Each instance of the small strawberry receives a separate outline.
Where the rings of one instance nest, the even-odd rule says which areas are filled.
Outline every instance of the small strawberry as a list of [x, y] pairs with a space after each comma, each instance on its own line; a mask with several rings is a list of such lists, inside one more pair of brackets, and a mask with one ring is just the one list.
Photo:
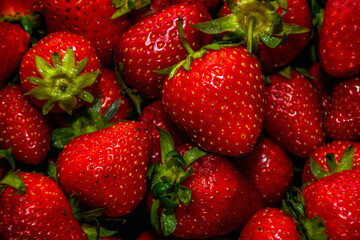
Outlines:
[[44, 160], [48, 153], [50, 142], [50, 127], [46, 119], [37, 108], [33, 106], [30, 100], [24, 96], [19, 85], [10, 85], [0, 89], [0, 130], [1, 134], [0, 141], [0, 149], [12, 149], [11, 153], [14, 158], [22, 162], [29, 164], [38, 164]]
[[17, 174], [13, 173], [9, 173], [1, 182], [4, 188], [0, 195], [0, 239], [67, 239], [86, 240], [87, 238], [77, 221], [72, 214], [72, 210], [64, 194], [55, 182], [48, 177], [35, 173], [30, 173], [22, 172]]
[[175, 124], [182, 130], [201, 148], [209, 152], [232, 156], [238, 156], [243, 155], [251, 151], [262, 129], [264, 110], [264, 84], [262, 72], [258, 59], [249, 55], [246, 49], [242, 46], [231, 47], [212, 44], [195, 53], [190, 58], [201, 53], [202, 55], [186, 67], [186, 59], [184, 68], [179, 68], [176, 74], [170, 73], [163, 86], [162, 101], [166, 111]]
[[265, 206], [279, 207], [283, 199], [290, 188], [294, 178], [294, 169], [292, 161], [287, 154], [276, 142], [265, 136], [261, 136], [257, 141], [252, 152], [237, 160], [235, 163], [239, 168], [254, 184], [258, 188], [262, 195]]
[[264, 129], [267, 134], [273, 138], [286, 150], [300, 157], [306, 157], [315, 149], [323, 144], [325, 140], [325, 135], [322, 126], [323, 111], [322, 110], [320, 96], [315, 85], [301, 74], [295, 70], [291, 70], [291, 76], [285, 77], [277, 73], [269, 76], [271, 84], [265, 87], [265, 112]]
[[73, 109], [79, 108], [85, 102], [92, 102], [94, 98], [91, 94], [95, 91], [101, 67], [96, 51], [89, 42], [81, 36], [67, 32], [57, 32], [48, 35], [42, 39], [25, 53], [20, 66], [20, 78], [22, 89], [34, 104], [38, 107], [43, 109], [43, 113], [46, 114], [50, 111], [71, 113]]
[[336, 85], [333, 89], [330, 96], [330, 102], [329, 109], [326, 116], [324, 120], [324, 130], [327, 136], [333, 140], [339, 140], [354, 141], [360, 139], [360, 104], [359, 106], [360, 98], [360, 77], [352, 77], [341, 82]]
[[97, 50], [102, 64], [104, 67], [113, 63], [113, 52], [120, 37], [126, 29], [130, 27], [131, 23], [127, 16], [123, 16], [115, 19], [110, 18], [117, 11], [111, 0], [83, 1], [51, 0], [43, 0], [44, 10], [44, 17], [48, 32], [66, 31], [81, 35], [90, 41]]
[[123, 71], [124, 81], [132, 87], [138, 90], [140, 94], [146, 98], [152, 99], [161, 97], [161, 90], [162, 84], [166, 76], [155, 72], [167, 68], [184, 59], [185, 59], [187, 52], [181, 41], [177, 27], [178, 17], [183, 17], [183, 30], [185, 38], [194, 49], [199, 49], [204, 43], [208, 43], [211, 37], [191, 27], [190, 25], [206, 21], [212, 19], [205, 6], [185, 3], [183, 4], [176, 4], [168, 7], [159, 12], [139, 21], [123, 34], [118, 43], [115, 51], [116, 63]]
[[144, 197], [146, 189], [146, 172], [149, 162], [151, 150], [151, 136], [144, 123], [132, 121], [126, 121], [111, 126], [102, 130], [80, 136], [74, 139], [64, 147], [58, 158], [57, 165], [58, 181], [59, 185], [68, 196], [75, 192], [83, 203], [93, 208], [106, 208], [106, 216], [120, 216], [128, 214], [135, 209]]
[[360, 56], [359, 49], [360, 33], [358, 30], [358, 24], [360, 21], [360, 15], [358, 14], [358, 10], [360, 2], [359, 0], [346, 1], [342, 0], [327, 0], [325, 7], [323, 21], [321, 29], [318, 50], [318, 52], [321, 64], [325, 71], [330, 75], [337, 78], [341, 78], [353, 76], [360, 73]]
[[16, 69], [19, 65], [22, 58], [29, 46], [30, 37], [20, 26], [13, 24], [5, 22], [0, 22], [0, 55], [3, 63], [0, 67], [0, 88], [4, 85], [8, 78]]
[[302, 235], [300, 231], [297, 228], [297, 224], [292, 217], [288, 215], [281, 210], [277, 208], [265, 208], [258, 211], [251, 217], [242, 230], [238, 240], [268, 240], [272, 239], [283, 240], [300, 240]]

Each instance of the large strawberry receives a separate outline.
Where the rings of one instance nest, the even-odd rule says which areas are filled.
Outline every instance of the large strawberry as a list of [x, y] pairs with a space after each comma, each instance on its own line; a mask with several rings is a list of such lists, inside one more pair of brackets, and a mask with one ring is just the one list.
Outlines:
[[170, 74], [164, 83], [162, 99], [166, 111], [178, 127], [187, 133], [197, 145], [207, 151], [232, 156], [239, 156], [251, 151], [262, 129], [264, 110], [264, 85], [262, 71], [258, 59], [249, 55], [245, 47], [239, 46], [234, 47], [223, 46], [215, 50], [205, 50], [202, 57], [196, 59], [192, 62], [187, 70], [181, 67], [175, 75]]
[[341, 140], [354, 141], [360, 139], [360, 104], [359, 106], [360, 98], [360, 77], [352, 77], [337, 84], [333, 89], [330, 96], [330, 102], [329, 109], [326, 116], [324, 120], [324, 130], [327, 136], [334, 140]]
[[28, 34], [18, 25], [13, 24], [5, 22], [0, 22], [0, 54], [2, 62], [7, 64], [2, 64], [0, 67], [0, 87], [2, 87], [6, 81], [9, 76], [14, 72], [19, 65], [22, 58], [29, 46], [29, 42], [30, 38]]
[[60, 112], [63, 111], [71, 113], [73, 109], [79, 108], [86, 101], [91, 103], [94, 99], [92, 94], [96, 88], [101, 67], [96, 51], [88, 40], [81, 36], [67, 32], [56, 32], [46, 36], [28, 50], [22, 60], [20, 67], [20, 78], [22, 89], [36, 106], [43, 109], [43, 113], [46, 114], [50, 111]]
[[13, 173], [8, 174], [1, 182], [4, 188], [3, 192], [0, 193], [0, 239], [57, 239], [86, 240], [87, 238], [73, 214], [71, 207], [64, 194], [55, 182], [48, 177], [35, 173], [28, 173], [22, 172], [17, 174]]
[[360, 16], [358, 13], [359, 0], [330, 0], [326, 2], [323, 21], [321, 29], [318, 50], [320, 61], [322, 66], [329, 75], [339, 78], [353, 76], [360, 73], [360, 33], [358, 30], [358, 24], [360, 20]]
[[194, 49], [199, 49], [204, 42], [208, 43], [211, 37], [191, 27], [190, 25], [206, 21], [212, 19], [204, 6], [185, 3], [183, 4], [175, 4], [138, 22], [123, 34], [117, 45], [115, 53], [116, 59], [119, 69], [123, 70], [124, 81], [134, 88], [138, 90], [140, 94], [146, 98], [155, 98], [159, 99], [161, 96], [161, 88], [166, 75], [159, 74], [157, 71], [165, 69], [177, 63], [181, 60], [185, 59], [187, 52], [181, 41], [177, 27], [178, 17], [183, 17], [183, 30], [185, 38]]
[[41, 113], [37, 108], [33, 106], [30, 100], [24, 96], [19, 85], [10, 85], [0, 89], [0, 130], [1, 134], [0, 141], [0, 149], [11, 149], [12, 156], [19, 161], [29, 164], [37, 164], [43, 161], [48, 153], [50, 141], [50, 128], [46, 118]]
[[265, 95], [265, 111], [264, 130], [273, 138], [285, 149], [294, 154], [300, 157], [306, 157], [315, 149], [323, 144], [325, 140], [325, 135], [322, 126], [323, 111], [322, 110], [320, 96], [315, 85], [300, 73], [294, 70], [290, 70], [292, 75], [285, 77], [277, 73], [270, 75], [271, 84], [266, 86]]
[[146, 171], [148, 167], [151, 151], [151, 136], [144, 123], [132, 121], [126, 121], [98, 131], [80, 136], [74, 139], [64, 147], [58, 158], [57, 166], [58, 178], [58, 183], [67, 195], [74, 193], [78, 194], [81, 201], [85, 204], [93, 208], [106, 208], [106, 216], [120, 216], [128, 214], [140, 203], [143, 198], [147, 188], [146, 183]]
[[120, 37], [128, 27], [132, 24], [126, 15], [115, 19], [111, 19], [112, 15], [116, 12], [116, 9], [110, 0], [86, 1], [44, 0], [44, 16], [48, 32], [63, 31], [68, 31], [83, 36], [91, 42], [98, 51], [101, 62], [103, 66], [107, 66], [113, 62], [113, 52]]

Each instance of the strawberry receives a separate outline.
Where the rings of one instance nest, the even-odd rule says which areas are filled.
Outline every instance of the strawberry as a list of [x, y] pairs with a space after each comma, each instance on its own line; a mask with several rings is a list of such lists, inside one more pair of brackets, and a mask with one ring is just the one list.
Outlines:
[[0, 88], [4, 85], [8, 78], [16, 69], [19, 65], [23, 56], [28, 48], [30, 39], [29, 35], [18, 25], [13, 24], [5, 22], [0, 22], [0, 55], [2, 59], [2, 62], [7, 63], [0, 66]]
[[72, 214], [72, 210], [64, 194], [55, 182], [48, 177], [35, 173], [22, 172], [17, 174], [13, 173], [8, 174], [1, 182], [5, 187], [2, 193], [0, 193], [0, 239], [69, 239], [86, 240], [87, 238], [85, 234], [82, 230], [79, 224]]
[[333, 141], [321, 146], [312, 152], [307, 160], [302, 173], [302, 182], [305, 183], [310, 182], [314, 182], [316, 179], [311, 170], [310, 163], [311, 159], [315, 160], [322, 169], [319, 171], [326, 171], [323, 173], [327, 175], [331, 173], [330, 172], [326, 162], [326, 155], [333, 154], [337, 165], [340, 161], [341, 157], [346, 149], [352, 145], [353, 145], [354, 154], [353, 163], [353, 167], [360, 167], [360, 143], [356, 142], [342, 141]]
[[101, 67], [96, 51], [92, 46], [89, 41], [85, 40], [82, 36], [66, 32], [55, 32], [43, 38], [26, 52], [22, 60], [20, 67], [20, 78], [22, 89], [36, 106], [43, 109], [43, 113], [46, 114], [50, 111], [57, 112], [67, 112], [70, 114], [72, 110], [78, 108], [84, 104], [84, 101], [92, 102], [94, 98], [91, 94], [95, 91]]
[[321, 64], [325, 71], [330, 75], [337, 78], [341, 78], [353, 76], [360, 73], [360, 61], [359, 48], [360, 34], [358, 30], [357, 30], [360, 19], [360, 15], [358, 13], [359, 0], [348, 1], [340, 0], [328, 0], [325, 5], [323, 21], [320, 33], [318, 52]]
[[32, 105], [31, 101], [24, 96], [19, 85], [10, 85], [0, 89], [0, 130], [1, 134], [0, 141], [0, 149], [5, 149], [12, 148], [12, 156], [19, 161], [29, 164], [38, 164], [44, 160], [48, 153], [50, 141], [50, 127], [46, 119], [37, 108]]
[[119, 39], [126, 29], [130, 27], [131, 23], [127, 16], [123, 16], [112, 20], [111, 17], [116, 11], [116, 9], [113, 5], [111, 0], [85, 1], [76, 2], [78, 1], [54, 0], [43, 0], [44, 10], [44, 16], [48, 33], [59, 31], [68, 31], [83, 36], [91, 42], [97, 50], [102, 64], [104, 67], [113, 63], [113, 53], [115, 46]]
[[254, 184], [258, 188], [262, 195], [265, 206], [278, 207], [281, 203], [286, 194], [290, 188], [294, 178], [294, 169], [292, 161], [287, 154], [277, 143], [266, 136], [261, 136], [257, 141], [252, 152], [237, 160], [235, 163], [239, 168]]
[[165, 236], [171, 235], [185, 239], [201, 239], [221, 236], [242, 227], [252, 214], [264, 206], [259, 192], [246, 176], [242, 174], [239, 170], [224, 157], [206, 153], [190, 144], [183, 145], [174, 150], [174, 146], [170, 136], [164, 130], [159, 130], [162, 156], [162, 163], [156, 163], [149, 168], [148, 175], [151, 180], [150, 189], [153, 191], [148, 194], [148, 202], [151, 206], [151, 221], [156, 230], [160, 230], [158, 219], [160, 214], [161, 229]]
[[176, 4], [168, 7], [159, 12], [139, 21], [123, 34], [118, 43], [115, 51], [116, 63], [123, 71], [124, 81], [133, 88], [137, 89], [143, 97], [151, 99], [159, 99], [161, 96], [161, 90], [162, 84], [166, 76], [155, 72], [160, 70], [165, 69], [184, 59], [187, 52], [180, 39], [177, 27], [178, 17], [183, 17], [183, 30], [185, 38], [194, 49], [199, 49], [204, 43], [208, 43], [211, 37], [191, 27], [190, 25], [212, 19], [206, 8], [201, 5], [183, 3], [185, 4]]
[[321, 178], [321, 176], [313, 172], [318, 179], [318, 180], [305, 186], [302, 192], [303, 194], [305, 205], [305, 212], [307, 217], [311, 217], [318, 216], [323, 220], [326, 226], [326, 232], [329, 240], [337, 239], [352, 240], [360, 239], [360, 234], [358, 230], [360, 227], [360, 216], [358, 208], [360, 196], [359, 194], [358, 187], [360, 183], [360, 168], [353, 168], [353, 162], [354, 151], [350, 146], [343, 155], [341, 163], [336, 166], [334, 158], [329, 157], [327, 163], [332, 174]]
[[0, 20], [10, 18], [8, 17], [14, 18], [18, 18], [21, 16], [26, 16], [34, 12], [41, 12], [42, 10], [42, 2], [38, 0], [19, 0], [15, 1], [11, 0], [3, 0], [1, 1], [0, 2]]
[[325, 135], [322, 126], [322, 119], [323, 115], [320, 97], [316, 86], [301, 74], [295, 70], [291, 70], [291, 76], [285, 77], [277, 73], [269, 76], [272, 83], [265, 88], [265, 112], [264, 129], [266, 133], [279, 143], [286, 150], [300, 157], [306, 157], [315, 149], [323, 144], [325, 140]]
[[359, 104], [360, 100], [360, 77], [352, 77], [341, 82], [336, 85], [333, 89], [330, 96], [330, 104], [328, 112], [324, 120], [324, 129], [327, 136], [334, 140], [341, 140], [354, 141], [359, 139], [360, 135], [360, 108]]
[[251, 217], [242, 230], [238, 240], [257, 240], [274, 239], [283, 240], [288, 239], [295, 240], [301, 240], [301, 234], [297, 228], [297, 224], [292, 217], [288, 215], [281, 210], [277, 208], [265, 208], [258, 211]]
[[144, 196], [146, 189], [146, 169], [147, 171], [151, 150], [151, 136], [144, 123], [132, 121], [126, 121], [98, 131], [80, 136], [74, 139], [67, 144], [59, 155], [57, 163], [58, 181], [59, 185], [67, 195], [74, 193], [78, 194], [81, 201], [85, 204], [93, 208], [106, 208], [106, 216], [120, 216], [128, 214], [140, 203]]
[[182, 130], [201, 148], [209, 152], [232, 156], [238, 156], [243, 155], [251, 151], [262, 129], [264, 110], [264, 85], [262, 71], [258, 59], [249, 55], [245, 47], [239, 46], [234, 47], [226, 46], [218, 46], [217, 50], [202, 49], [204, 55], [194, 60], [190, 65], [188, 71], [183, 68], [179, 68], [176, 74], [170, 74], [164, 83], [163, 88], [162, 100], [165, 110], [176, 125]]

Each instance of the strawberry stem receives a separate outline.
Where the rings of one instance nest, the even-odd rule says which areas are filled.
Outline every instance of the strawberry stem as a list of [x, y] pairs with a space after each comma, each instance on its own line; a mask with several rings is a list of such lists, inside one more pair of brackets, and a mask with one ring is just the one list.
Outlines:
[[246, 40], [248, 53], [252, 56], [253, 44], [253, 36], [254, 28], [256, 20], [257, 19], [253, 16], [250, 16], [249, 21], [249, 22], [247, 30], [247, 35]]
[[189, 54], [193, 54], [194, 52], [194, 51], [188, 43], [185, 38], [185, 36], [183, 30], [183, 18], [181, 17], [178, 18], [177, 26], [179, 34], [180, 39], [185, 48]]

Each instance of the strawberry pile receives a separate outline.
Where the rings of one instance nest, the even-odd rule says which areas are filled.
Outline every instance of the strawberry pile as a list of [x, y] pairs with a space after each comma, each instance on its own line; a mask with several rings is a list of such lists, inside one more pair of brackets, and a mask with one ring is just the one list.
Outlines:
[[360, 61], [359, 0], [99, 0], [95, 1], [55, 0], [0, 0], [0, 145], [0, 239], [213, 239], [262, 240], [266, 239], [317, 240], [360, 240], [360, 234]]

